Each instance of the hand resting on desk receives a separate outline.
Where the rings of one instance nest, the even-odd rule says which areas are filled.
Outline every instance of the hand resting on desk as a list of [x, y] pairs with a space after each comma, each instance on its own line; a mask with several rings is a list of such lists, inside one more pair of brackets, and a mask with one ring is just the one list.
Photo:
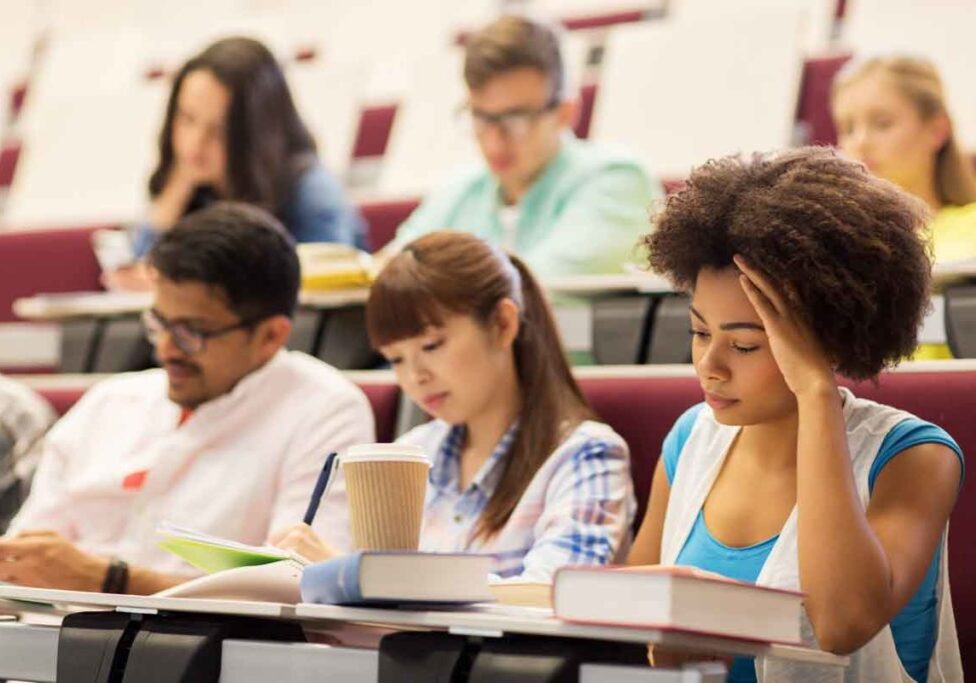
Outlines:
[[[13, 535], [0, 538], [0, 581], [26, 586], [97, 592], [101, 591], [109, 565], [109, 559], [85, 552], [55, 531], [45, 530], [24, 530]], [[185, 581], [188, 577], [165, 574], [147, 569], [129, 566], [127, 593], [136, 594], [151, 594]]]
[[22, 531], [12, 536], [0, 539], [0, 580], [18, 585], [88, 591], [100, 591], [109, 563], [108, 559], [85, 553], [55, 531]]

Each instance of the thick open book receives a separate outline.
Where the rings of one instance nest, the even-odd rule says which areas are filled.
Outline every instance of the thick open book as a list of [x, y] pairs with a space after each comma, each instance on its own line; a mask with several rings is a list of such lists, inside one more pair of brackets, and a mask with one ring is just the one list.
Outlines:
[[398, 551], [390, 552], [357, 552], [305, 567], [301, 583], [301, 594], [304, 602], [335, 604], [432, 603], [473, 603], [493, 600], [488, 588], [491, 557], [486, 555], [466, 554], [448, 554]]
[[711, 573], [683, 567], [656, 566], [636, 568], [565, 567], [556, 573], [553, 590], [554, 611], [558, 618], [573, 622], [646, 628], [669, 629], [767, 642], [796, 644], [801, 642], [800, 631], [803, 594], [795, 592], [772, 589], [732, 580]]
[[238, 567], [204, 575], [155, 594], [155, 597], [207, 599], [294, 604], [300, 602], [300, 581], [305, 565], [292, 559], [285, 559], [264, 564]]
[[306, 559], [295, 553], [270, 546], [252, 546], [164, 522], [156, 530], [163, 537], [159, 545], [207, 574], [156, 594], [159, 597], [170, 597], [273, 602], [292, 604], [300, 601], [299, 584], [304, 566], [309, 563]]

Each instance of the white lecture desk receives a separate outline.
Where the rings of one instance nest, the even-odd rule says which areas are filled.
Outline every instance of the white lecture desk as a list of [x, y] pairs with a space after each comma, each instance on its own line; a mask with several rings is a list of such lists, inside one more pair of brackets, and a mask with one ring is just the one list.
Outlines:
[[[485, 637], [518, 634], [656, 644], [693, 651], [723, 654], [764, 654], [833, 667], [847, 665], [847, 658], [800, 647], [752, 643], [733, 639], [656, 630], [570, 624], [552, 618], [543, 610], [489, 606], [464, 610], [427, 610], [385, 609], [306, 604], [292, 605], [268, 603], [110, 595], [1, 585], [0, 599], [9, 610], [24, 610], [24, 605], [11, 600], [31, 600], [56, 603], [76, 609], [98, 609], [140, 613], [175, 612], [256, 616], [301, 621], [308, 631], [323, 631], [356, 624], [394, 629], [416, 629], [446, 631], [452, 634]], [[344, 681], [375, 681], [378, 663], [377, 650], [304, 643], [277, 643], [257, 641], [229, 640], [224, 642], [221, 681], [236, 682], [264, 681], [272, 677], [292, 681], [318, 680], [325, 671]], [[0, 622], [0, 678], [52, 682], [56, 671], [58, 628], [54, 625]], [[581, 679], [604, 683], [651, 683], [712, 681], [707, 671], [681, 672], [619, 666], [586, 665]], [[39, 606], [30, 608], [42, 613], [51, 609]]]

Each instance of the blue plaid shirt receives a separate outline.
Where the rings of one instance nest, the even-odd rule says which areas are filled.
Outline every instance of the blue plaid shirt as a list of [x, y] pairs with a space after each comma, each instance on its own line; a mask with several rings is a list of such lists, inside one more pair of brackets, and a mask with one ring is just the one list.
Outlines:
[[399, 441], [420, 445], [432, 458], [420, 547], [426, 551], [449, 552], [482, 552], [494, 555], [493, 571], [500, 577], [532, 581], [550, 581], [555, 570], [571, 563], [600, 565], [621, 560], [629, 547], [631, 523], [635, 513], [628, 449], [622, 438], [606, 425], [590, 421], [581, 423], [554, 451], [536, 473], [504, 527], [490, 538], [474, 538], [481, 514], [499, 484], [518, 425], [510, 426], [466, 489], [460, 489], [460, 456], [466, 428], [434, 420], [407, 433]]

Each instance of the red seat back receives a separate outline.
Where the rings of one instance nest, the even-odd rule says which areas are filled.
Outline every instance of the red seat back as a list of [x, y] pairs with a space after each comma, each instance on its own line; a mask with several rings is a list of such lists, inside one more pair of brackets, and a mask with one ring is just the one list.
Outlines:
[[49, 387], [38, 389], [37, 392], [39, 394], [49, 402], [59, 416], [65, 414], [81, 397], [86, 391], [86, 387], [72, 386], [67, 386], [63, 387]]
[[645, 10], [627, 10], [623, 9], [605, 13], [567, 17], [561, 20], [562, 25], [568, 30], [586, 30], [610, 27], [618, 24], [639, 22], [645, 19]]
[[361, 204], [359, 208], [368, 226], [368, 238], [372, 250], [377, 251], [383, 248], [393, 239], [400, 224], [405, 221], [419, 204], [419, 200], [412, 199], [405, 200], [373, 202]]
[[21, 148], [19, 144], [14, 144], [0, 148], [0, 188], [8, 188], [12, 183], [16, 167], [20, 154]]
[[599, 378], [583, 377], [578, 381], [587, 399], [597, 414], [625, 439], [630, 448], [632, 473], [638, 504], [635, 530], [643, 519], [654, 470], [659, 457], [663, 440], [673, 424], [686, 409], [702, 400], [702, 393], [696, 377], [634, 377]]
[[[388, 442], [394, 440], [400, 393], [396, 384], [391, 382], [362, 382], [358, 385], [366, 395], [373, 411], [376, 424], [377, 439], [381, 442]], [[88, 387], [67, 383], [62, 386], [48, 386], [37, 389], [38, 393], [48, 400], [59, 415], [65, 414], [83, 395]]]
[[835, 145], [837, 141], [837, 133], [833, 120], [830, 103], [830, 92], [835, 75], [851, 57], [850, 53], [807, 59], [804, 64], [797, 116], [798, 121], [805, 125], [807, 134], [806, 143], [818, 145]]
[[357, 384], [366, 395], [372, 407], [376, 423], [376, 434], [378, 442], [392, 442], [395, 438], [396, 424], [400, 395], [399, 387], [394, 382], [382, 382], [372, 383], [362, 382]]
[[382, 105], [367, 108], [362, 111], [356, 137], [353, 148], [353, 158], [382, 156], [386, 150], [397, 109], [396, 105]]
[[12, 304], [15, 299], [41, 293], [71, 292], [100, 290], [100, 269], [94, 255], [90, 240], [95, 227], [68, 229], [0, 232], [0, 253], [2, 260], [0, 271], [0, 322], [16, 320], [12, 310]]
[[597, 84], [584, 84], [580, 89], [579, 102], [579, 110], [574, 128], [575, 136], [581, 139], [585, 139], [588, 137], [596, 98], [598, 90]]

